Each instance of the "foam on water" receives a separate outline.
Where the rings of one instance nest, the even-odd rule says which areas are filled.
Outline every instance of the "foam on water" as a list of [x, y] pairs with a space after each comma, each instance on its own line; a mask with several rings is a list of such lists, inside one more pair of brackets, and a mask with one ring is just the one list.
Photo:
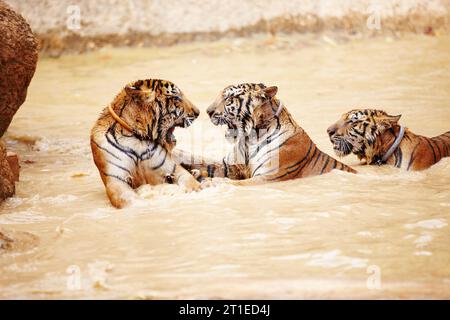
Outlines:
[[272, 257], [272, 260], [277, 260], [281, 261], [288, 260], [305, 260], [307, 265], [316, 267], [329, 268], [335, 268], [339, 267], [350, 268], [363, 268], [367, 266], [368, 260], [363, 258], [357, 258], [345, 256], [341, 254], [341, 251], [336, 249], [330, 251], [311, 254], [312, 253], [307, 253], [285, 256]]
[[0, 215], [0, 224], [14, 224], [12, 225], [19, 224], [30, 224], [48, 221], [61, 220], [61, 218], [50, 216], [45, 215], [40, 212], [35, 211], [32, 209], [25, 210], [19, 211], [13, 213], [5, 214]]
[[404, 226], [408, 229], [420, 228], [431, 229], [438, 229], [446, 227], [449, 224], [443, 219], [432, 219], [428, 220], [423, 220], [413, 224], [407, 224]]

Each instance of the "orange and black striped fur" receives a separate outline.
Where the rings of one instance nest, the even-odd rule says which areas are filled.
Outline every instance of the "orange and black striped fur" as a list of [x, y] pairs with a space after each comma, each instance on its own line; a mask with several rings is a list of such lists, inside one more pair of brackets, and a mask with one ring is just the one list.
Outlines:
[[[382, 164], [380, 161], [390, 148], [399, 135], [401, 126], [397, 123], [402, 115], [394, 116], [388, 115], [385, 111], [372, 109], [357, 109], [346, 113], [341, 116], [340, 120], [328, 128], [328, 132], [335, 151], [338, 156], [343, 156], [353, 153], [357, 155], [360, 160], [365, 160], [367, 164]], [[431, 138], [426, 137], [415, 134], [406, 128], [404, 135], [399, 145], [394, 152], [384, 163], [407, 170], [422, 170], [427, 168], [438, 162], [442, 158], [449, 156], [450, 146], [450, 131], [438, 136]]]
[[287, 180], [323, 174], [335, 169], [356, 173], [353, 169], [338, 161], [321, 151], [317, 147], [307, 134], [293, 119], [289, 112], [275, 96], [277, 92], [277, 87], [267, 87], [262, 84], [245, 83], [226, 87], [219, 95], [215, 102], [206, 111], [215, 125], [227, 125], [226, 138], [232, 142], [234, 147], [232, 152], [220, 162], [213, 162], [195, 159], [191, 162], [186, 154], [180, 155], [182, 165], [190, 170], [195, 170], [200, 177], [223, 177], [230, 178], [229, 182], [235, 185], [248, 185]]
[[[199, 111], [184, 95], [179, 88], [169, 81], [149, 79], [136, 81], [127, 85], [115, 98], [111, 104], [113, 113], [108, 108], [104, 109], [91, 131], [91, 146], [94, 160], [106, 189], [107, 194], [113, 206], [121, 208], [139, 199], [134, 189], [143, 184], [157, 184], [164, 183], [169, 177], [188, 191], [198, 190], [200, 185], [193, 176], [174, 161], [171, 152], [176, 142], [173, 133], [175, 127], [187, 127], [198, 117]], [[114, 118], [112, 113], [120, 117], [119, 122]], [[131, 128], [131, 132], [127, 130], [127, 126]]]

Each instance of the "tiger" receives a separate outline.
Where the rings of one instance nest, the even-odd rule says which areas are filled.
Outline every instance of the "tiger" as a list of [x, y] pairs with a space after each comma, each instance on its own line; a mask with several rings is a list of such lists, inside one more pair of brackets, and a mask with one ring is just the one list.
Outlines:
[[182, 166], [194, 173], [199, 180], [213, 181], [207, 178], [227, 178], [226, 182], [236, 186], [254, 185], [324, 174], [332, 170], [337, 169], [356, 174], [355, 170], [331, 157], [320, 150], [307, 134], [294, 120], [282, 102], [276, 96], [279, 87], [253, 83], [244, 83], [236, 85], [231, 85], [222, 90], [207, 111], [213, 125], [227, 125], [225, 137], [232, 143], [232, 151], [220, 161], [215, 161], [197, 158], [184, 151], [177, 151], [177, 156]]
[[192, 104], [175, 84], [167, 80], [155, 79], [147, 79], [134, 81], [125, 86], [117, 95], [109, 106], [105, 108], [91, 130], [90, 141], [94, 162], [99, 172], [108, 197], [112, 205], [117, 208], [123, 208], [134, 202], [140, 201], [135, 189], [144, 184], [154, 185], [172, 181], [183, 187], [187, 191], [196, 191], [200, 189], [200, 183], [186, 170], [176, 163], [172, 156], [172, 151], [176, 143], [174, 132], [175, 127], [189, 127], [199, 115], [200, 111]]
[[369, 165], [376, 164], [380, 165], [385, 164], [406, 170], [416, 171], [428, 168], [442, 159], [449, 156], [450, 144], [450, 131], [438, 136], [431, 138], [415, 134], [408, 129], [398, 123], [402, 115], [390, 115], [386, 112], [382, 110], [372, 109], [356, 109], [343, 114], [339, 120], [328, 128], [327, 132], [336, 154], [340, 157], [353, 153], [361, 160]]

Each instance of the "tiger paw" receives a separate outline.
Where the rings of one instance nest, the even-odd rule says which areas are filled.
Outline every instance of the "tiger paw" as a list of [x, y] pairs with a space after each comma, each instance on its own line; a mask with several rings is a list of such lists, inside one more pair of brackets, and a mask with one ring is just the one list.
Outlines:
[[190, 172], [194, 177], [197, 180], [202, 177], [201, 170], [197, 169], [194, 169], [190, 170]]
[[204, 178], [201, 183], [201, 188], [203, 189], [211, 187], [216, 187], [220, 185], [226, 184], [231, 182], [233, 180], [231, 180], [227, 178]]
[[185, 179], [184, 181], [180, 182], [180, 185], [184, 188], [186, 192], [198, 191], [201, 190], [201, 186], [200, 183], [191, 176], [190, 179]]
[[198, 182], [202, 182], [204, 180], [208, 178], [208, 172], [200, 169], [191, 169], [190, 172]]
[[206, 178], [202, 179], [202, 180], [200, 184], [201, 185], [201, 189], [203, 189], [215, 186], [213, 182], [212, 183], [212, 178]]

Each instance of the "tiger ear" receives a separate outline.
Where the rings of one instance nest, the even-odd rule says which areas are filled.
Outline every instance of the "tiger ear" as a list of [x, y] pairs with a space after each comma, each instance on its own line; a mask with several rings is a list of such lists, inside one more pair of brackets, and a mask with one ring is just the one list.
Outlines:
[[132, 86], [127, 86], [125, 87], [125, 91], [128, 95], [132, 96], [138, 94], [140, 94], [141, 91], [140, 88], [139, 88]]
[[396, 116], [389, 115], [383, 116], [379, 118], [378, 118], [380, 126], [383, 129], [388, 129], [398, 124], [398, 122], [400, 119], [402, 115], [401, 114], [399, 115], [394, 115]]
[[278, 91], [278, 87], [276, 86], [272, 86], [262, 89], [263, 95], [264, 95], [266, 99], [270, 100], [272, 98], [276, 95]]
[[137, 99], [144, 100], [142, 101], [148, 102], [153, 101], [155, 98], [155, 92], [151, 90], [147, 89], [144, 89], [144, 91], [141, 87], [127, 86], [125, 88], [125, 92], [131, 97]]

